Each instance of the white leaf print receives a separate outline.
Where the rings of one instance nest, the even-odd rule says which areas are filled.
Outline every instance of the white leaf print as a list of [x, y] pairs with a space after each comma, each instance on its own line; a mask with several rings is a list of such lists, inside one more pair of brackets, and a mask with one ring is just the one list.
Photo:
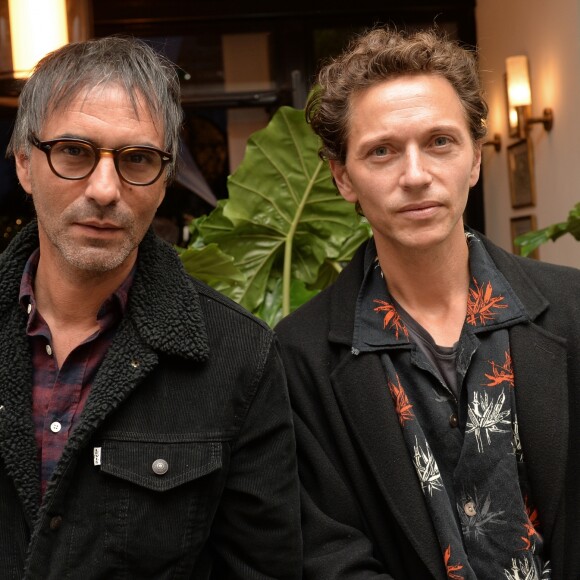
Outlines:
[[515, 414], [513, 424], [513, 445], [514, 453], [518, 462], [521, 463], [524, 461], [523, 454], [523, 450], [519, 433], [519, 425], [517, 417]]
[[466, 425], [466, 433], [474, 433], [478, 446], [478, 451], [483, 454], [484, 450], [482, 435], [486, 436], [488, 445], [491, 445], [490, 433], [503, 433], [508, 431], [499, 427], [500, 424], [510, 424], [510, 420], [505, 418], [510, 415], [510, 410], [502, 410], [505, 402], [505, 393], [502, 391], [496, 402], [485, 393], [480, 399], [477, 392], [474, 393], [473, 402], [468, 405], [468, 414], [469, 420]]
[[523, 558], [521, 559], [512, 559], [512, 566], [511, 570], [503, 569], [507, 580], [540, 580], [536, 567], [528, 560]]
[[438, 491], [443, 490], [443, 485], [438, 466], [427, 442], [425, 440], [425, 451], [419, 446], [416, 436], [416, 443], [414, 447], [414, 453], [413, 462], [421, 483], [423, 494], [429, 493], [432, 497], [434, 491]]

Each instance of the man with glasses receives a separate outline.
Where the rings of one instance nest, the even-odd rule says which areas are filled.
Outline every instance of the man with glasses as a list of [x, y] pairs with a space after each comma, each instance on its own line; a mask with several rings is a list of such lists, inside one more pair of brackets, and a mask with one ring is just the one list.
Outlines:
[[24, 88], [8, 153], [14, 156], [19, 181], [34, 203], [37, 219], [23, 230], [0, 257], [0, 569], [2, 578], [203, 578], [292, 579], [301, 576], [301, 545], [293, 432], [284, 376], [274, 335], [261, 322], [185, 273], [173, 248], [155, 237], [150, 226], [174, 171], [182, 113], [175, 68], [143, 42], [125, 38], [105, 38], [63, 47], [43, 59]]

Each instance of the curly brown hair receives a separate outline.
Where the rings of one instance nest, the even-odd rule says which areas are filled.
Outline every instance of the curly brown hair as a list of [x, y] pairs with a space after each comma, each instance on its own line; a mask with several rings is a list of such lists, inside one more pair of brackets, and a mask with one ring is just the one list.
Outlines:
[[405, 75], [426, 74], [439, 75], [448, 80], [455, 90], [463, 106], [470, 133], [474, 144], [481, 141], [486, 133], [486, 120], [488, 109], [480, 82], [475, 52], [446, 37], [435, 29], [423, 30], [411, 34], [385, 27], [372, 29], [353, 38], [342, 53], [322, 67], [318, 74], [317, 82], [306, 104], [306, 117], [315, 132], [322, 140], [321, 157], [338, 161], [342, 163], [346, 161], [346, 148], [349, 126], [350, 105], [353, 95], [380, 82]]

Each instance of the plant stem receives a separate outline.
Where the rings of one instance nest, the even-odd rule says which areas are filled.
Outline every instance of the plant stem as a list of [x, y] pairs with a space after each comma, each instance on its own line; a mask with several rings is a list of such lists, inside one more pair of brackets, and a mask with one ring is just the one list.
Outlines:
[[318, 175], [323, 165], [323, 161], [319, 161], [313, 175], [309, 181], [301, 201], [299, 205], [286, 237], [284, 256], [283, 275], [282, 312], [282, 316], [287, 316], [290, 312], [290, 297], [292, 266], [292, 260], [293, 240], [305, 206]]

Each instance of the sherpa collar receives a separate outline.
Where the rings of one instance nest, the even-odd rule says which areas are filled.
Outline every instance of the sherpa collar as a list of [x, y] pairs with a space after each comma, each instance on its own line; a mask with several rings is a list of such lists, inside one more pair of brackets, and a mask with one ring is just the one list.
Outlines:
[[[209, 353], [208, 340], [199, 298], [193, 279], [184, 271], [176, 251], [167, 243], [161, 240], [150, 230], [146, 235], [139, 248], [137, 267], [129, 298], [126, 316], [133, 321], [136, 330], [147, 344], [157, 351], [198, 361], [205, 360]], [[18, 235], [0, 256], [0, 315], [17, 304], [22, 273], [27, 260], [38, 244], [37, 222], [33, 220]]]

